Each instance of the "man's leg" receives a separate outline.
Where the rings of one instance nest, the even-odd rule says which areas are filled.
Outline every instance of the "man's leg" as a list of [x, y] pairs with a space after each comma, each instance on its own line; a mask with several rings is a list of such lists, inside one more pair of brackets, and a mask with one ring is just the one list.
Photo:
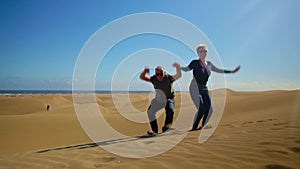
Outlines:
[[147, 113], [148, 115], [148, 120], [149, 118], [151, 128], [154, 133], [158, 133], [158, 126], [156, 118], [156, 112], [161, 109], [166, 105], [162, 103], [157, 101], [158, 100], [154, 99], [151, 102], [151, 104], [148, 109]]
[[165, 111], [166, 115], [165, 122], [163, 129], [162, 127], [163, 132], [167, 130], [171, 127], [173, 121], [174, 111], [175, 102], [174, 99], [168, 99], [165, 109], [166, 113]]

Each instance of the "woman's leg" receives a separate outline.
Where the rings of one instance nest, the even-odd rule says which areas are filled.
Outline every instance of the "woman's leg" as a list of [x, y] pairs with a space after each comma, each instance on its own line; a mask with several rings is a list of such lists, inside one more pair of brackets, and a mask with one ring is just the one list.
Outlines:
[[198, 86], [196, 80], [193, 78], [190, 83], [189, 89], [189, 93], [191, 98], [193, 102], [195, 107], [196, 107], [197, 111], [194, 116], [193, 123], [196, 121], [197, 115], [199, 113], [197, 113], [199, 109], [199, 105], [200, 101], [199, 92]]
[[209, 93], [209, 91], [208, 90], [204, 90], [202, 93], [203, 101], [204, 104], [203, 104], [205, 108], [204, 109], [204, 113], [202, 122], [202, 126], [204, 127], [209, 119], [208, 118], [211, 113], [210, 111], [212, 110], [211, 103], [211, 99]]
[[199, 107], [198, 111], [196, 115], [196, 119], [195, 117], [192, 129], [193, 130], [197, 129], [201, 119], [203, 116], [205, 110], [202, 94], [202, 92], [199, 92]]
[[[197, 110], [199, 109], [199, 101], [200, 103], [199, 96], [199, 91], [196, 80], [194, 79], [193, 78], [190, 84], [189, 89], [190, 97], [191, 97], [194, 104]], [[196, 116], [195, 117], [196, 119]]]

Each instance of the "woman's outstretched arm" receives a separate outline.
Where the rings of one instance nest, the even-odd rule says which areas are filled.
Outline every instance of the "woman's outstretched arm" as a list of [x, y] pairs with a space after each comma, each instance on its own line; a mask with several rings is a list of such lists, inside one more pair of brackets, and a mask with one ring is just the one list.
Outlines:
[[240, 70], [240, 66], [239, 66], [233, 70], [229, 70], [221, 69], [218, 68], [210, 62], [208, 62], [208, 66], [209, 64], [211, 66], [211, 70], [218, 73], [235, 73]]

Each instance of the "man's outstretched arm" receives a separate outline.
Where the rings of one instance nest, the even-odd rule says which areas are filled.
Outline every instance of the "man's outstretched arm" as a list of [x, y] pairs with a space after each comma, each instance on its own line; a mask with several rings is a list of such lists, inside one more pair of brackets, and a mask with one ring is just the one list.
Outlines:
[[174, 75], [172, 76], [174, 80], [174, 81], [178, 79], [182, 76], [181, 71], [180, 65], [179, 64], [175, 62], [173, 65], [176, 69], [176, 75]]

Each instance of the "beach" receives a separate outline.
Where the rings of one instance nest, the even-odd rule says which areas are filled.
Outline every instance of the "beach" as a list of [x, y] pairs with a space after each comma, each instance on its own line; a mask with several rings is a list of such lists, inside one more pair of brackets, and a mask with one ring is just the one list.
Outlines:
[[[109, 94], [99, 94], [95, 96], [98, 107], [106, 121], [117, 131], [128, 137], [124, 138], [121, 143], [112, 138], [106, 145], [102, 142], [103, 147], [99, 147], [87, 134], [78, 119], [71, 94], [44, 94], [0, 95], [0, 169], [23, 168], [70, 168], [74, 169], [103, 168], [134, 168], [149, 168], [164, 169], [168, 168], [181, 169], [191, 168], [230, 169], [236, 168], [281, 169], [295, 169], [300, 168], [300, 90], [286, 91], [281, 90], [258, 92], [242, 92], [226, 89], [225, 93], [216, 92], [216, 96], [221, 95], [226, 98], [222, 116], [212, 135], [203, 143], [199, 143], [199, 135], [209, 129], [203, 129], [198, 131], [178, 133], [173, 132], [174, 136], [183, 134], [184, 138], [168, 150], [153, 156], [138, 158], [115, 154], [105, 150], [105, 146], [123, 145], [132, 144], [137, 140], [137, 144], [146, 144], [150, 147], [158, 142], [153, 138], [138, 140], [133, 136], [141, 135], [150, 129], [149, 124], [133, 122], [120, 115], [113, 98], [120, 98], [127, 94], [120, 94], [113, 96]], [[181, 113], [190, 112], [195, 113], [196, 109], [192, 102], [184, 104], [186, 100], [191, 100], [189, 94], [184, 92], [177, 92], [175, 98], [175, 120], [179, 119]], [[148, 93], [130, 93], [129, 98], [134, 108], [141, 112], [146, 112], [151, 100]], [[161, 128], [164, 118], [163, 111], [158, 121]], [[185, 119], [187, 124], [192, 124], [193, 118]], [[137, 146], [136, 151], [142, 155], [143, 150], [139, 150]], [[161, 139], [171, 137], [166, 134]], [[126, 110], [126, 104], [121, 106]], [[99, 135], [104, 131], [99, 131]], [[120, 146], [121, 150], [125, 146]], [[46, 109], [49, 104], [49, 110]]]

